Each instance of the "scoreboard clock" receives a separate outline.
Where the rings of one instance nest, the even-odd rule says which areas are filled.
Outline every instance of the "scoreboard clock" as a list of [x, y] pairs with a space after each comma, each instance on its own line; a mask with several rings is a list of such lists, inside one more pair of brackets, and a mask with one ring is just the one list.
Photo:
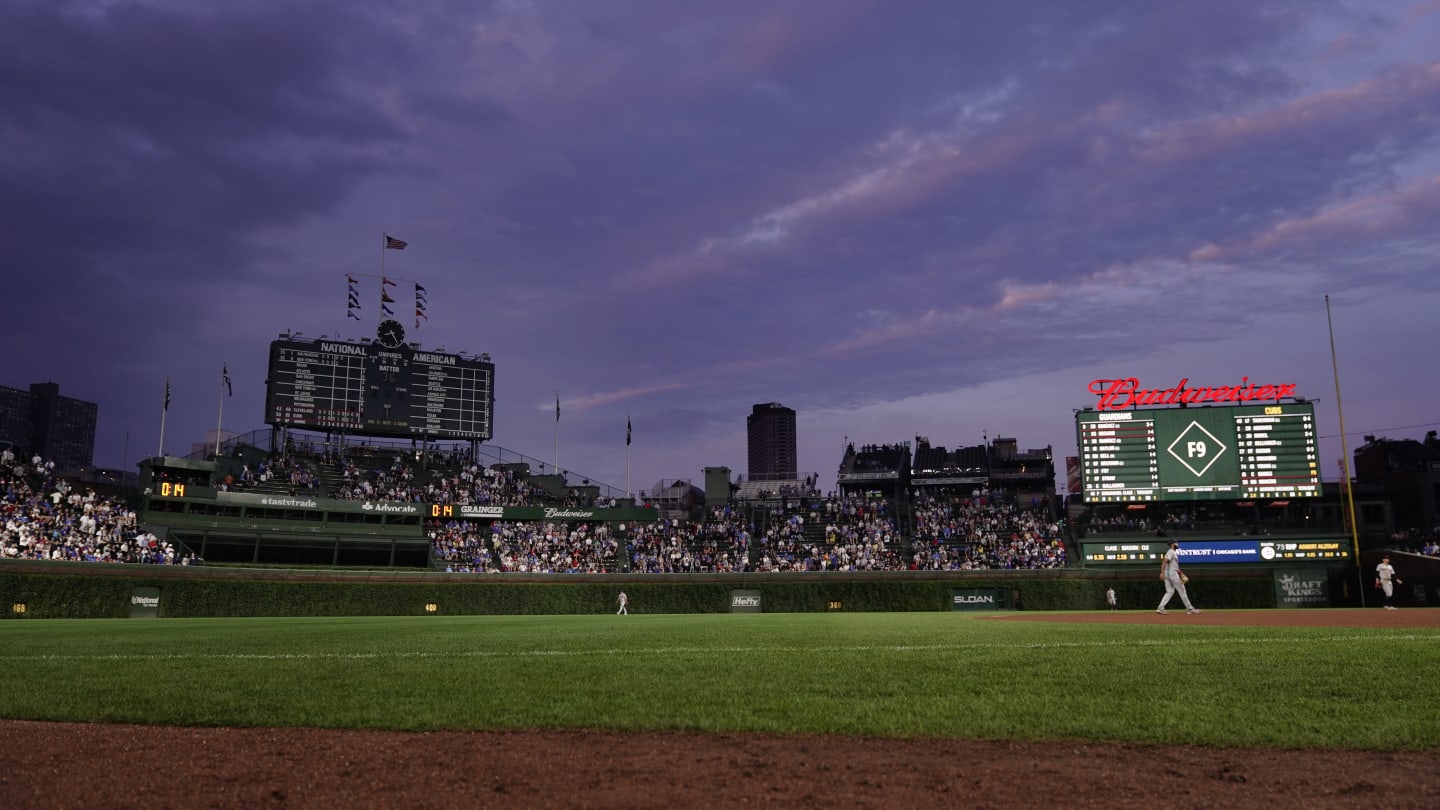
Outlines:
[[365, 343], [324, 340], [283, 339], [271, 342], [266, 402], [265, 424], [312, 430], [374, 436], [488, 441], [493, 435], [494, 367], [486, 355], [478, 358], [449, 353], [425, 351], [404, 343], [405, 330], [397, 321], [381, 322], [374, 341]]
[[377, 342], [383, 347], [389, 349], [397, 349], [404, 344], [405, 332], [403, 324], [396, 320], [388, 319], [381, 322], [377, 329]]
[[1278, 404], [1120, 410], [1083, 410], [1075, 417], [1083, 499], [1092, 503], [1314, 497], [1322, 495], [1314, 407], [1309, 401]]

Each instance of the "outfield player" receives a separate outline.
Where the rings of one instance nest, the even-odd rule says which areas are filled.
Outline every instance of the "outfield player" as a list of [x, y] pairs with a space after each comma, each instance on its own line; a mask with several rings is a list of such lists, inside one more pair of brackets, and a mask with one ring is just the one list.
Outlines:
[[1393, 594], [1393, 585], [1398, 584], [1403, 584], [1402, 580], [1395, 576], [1395, 570], [1390, 563], [1389, 555], [1384, 555], [1376, 569], [1377, 575], [1376, 586], [1382, 589], [1384, 594], [1384, 610], [1395, 610], [1392, 600]]
[[617, 615], [628, 615], [628, 596], [624, 591], [620, 591], [617, 597], [618, 606]]
[[1178, 541], [1172, 540], [1169, 548], [1162, 559], [1160, 577], [1166, 588], [1166, 592], [1159, 605], [1156, 612], [1163, 615], [1167, 614], [1166, 606], [1174, 594], [1178, 592], [1182, 602], [1190, 614], [1199, 613], [1200, 609], [1193, 606], [1189, 599], [1185, 584], [1185, 579], [1180, 567], [1178, 548]]

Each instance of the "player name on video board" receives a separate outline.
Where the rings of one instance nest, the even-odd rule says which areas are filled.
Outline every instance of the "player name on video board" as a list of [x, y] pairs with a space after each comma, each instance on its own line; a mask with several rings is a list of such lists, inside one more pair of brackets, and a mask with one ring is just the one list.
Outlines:
[[272, 425], [379, 436], [488, 440], [493, 434], [494, 366], [490, 361], [416, 349], [404, 344], [391, 350], [376, 343], [361, 344], [326, 340], [304, 341], [291, 339], [271, 342], [265, 423]]
[[1322, 494], [1313, 403], [1300, 402], [1263, 405], [1110, 411], [1082, 411], [1077, 414], [1077, 431], [1083, 493], [1087, 502], [1126, 502], [1241, 499], [1276, 497], [1317, 497]]

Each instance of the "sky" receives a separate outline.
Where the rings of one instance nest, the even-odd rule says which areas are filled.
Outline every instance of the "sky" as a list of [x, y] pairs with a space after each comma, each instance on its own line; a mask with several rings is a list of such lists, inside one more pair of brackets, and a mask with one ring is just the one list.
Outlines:
[[[355, 340], [375, 334], [379, 273], [424, 285], [428, 317], [408, 337], [426, 348], [489, 354], [496, 367], [494, 445], [624, 491], [687, 480], [702, 488], [708, 466], [747, 473], [745, 422], [754, 404], [778, 402], [797, 411], [799, 469], [831, 489], [845, 445], [929, 441], [953, 449], [1004, 436], [1054, 453], [1064, 490], [1063, 457], [1076, 454], [1074, 411], [1096, 405], [1091, 380], [1136, 377], [1143, 388], [1286, 383], [1317, 404], [1326, 480], [1338, 479], [1342, 455], [1368, 435], [1417, 439], [1440, 426], [1440, 0], [1049, 0], [954, 3], [950, 0], [570, 0], [273, 2], [12, 0], [0, 6], [0, 235], [9, 246], [0, 386], [56, 381], [61, 394], [98, 404], [95, 463], [129, 468], [159, 451], [165, 379], [172, 385], [163, 449], [182, 454], [214, 432], [263, 430], [268, 345], [286, 330]], [[364, 321], [347, 318], [346, 274], [359, 279]], [[405, 250], [382, 250], [385, 233], [408, 242]]]

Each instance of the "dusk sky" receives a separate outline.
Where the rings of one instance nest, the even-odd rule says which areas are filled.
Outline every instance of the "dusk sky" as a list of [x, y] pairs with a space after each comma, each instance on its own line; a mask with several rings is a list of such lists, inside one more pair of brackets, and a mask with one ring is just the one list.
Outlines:
[[[687, 478], [701, 487], [706, 466], [746, 473], [745, 419], [755, 403], [778, 402], [798, 412], [799, 466], [831, 489], [845, 443], [899, 443], [922, 436], [951, 449], [1006, 435], [1025, 449], [1052, 446], [1063, 489], [1063, 457], [1075, 454], [1074, 410], [1095, 405], [1090, 380], [1136, 377], [1143, 388], [1287, 383], [1318, 404], [1325, 481], [1338, 479], [1341, 425], [1325, 298], [1328, 294], [1349, 445], [1368, 434], [1417, 439], [1440, 424], [1440, 0], [1058, 0], [1017, 3], [903, 0], [358, 2], [92, 2], [13, 0], [0, 5], [0, 230], [6, 244], [3, 386], [57, 381], [61, 394], [99, 404], [95, 463], [129, 468], [158, 450], [165, 377], [172, 381], [165, 450], [183, 455], [218, 425], [223, 364], [235, 384], [222, 418], [227, 432], [263, 429], [267, 346], [284, 330], [355, 339], [375, 333], [379, 269], [427, 288], [429, 320], [405, 324], [424, 348], [491, 354], [497, 376], [494, 444], [622, 490]], [[345, 274], [358, 275], [366, 321], [347, 319]], [[381, 251], [384, 232], [409, 242], [406, 250]]]

